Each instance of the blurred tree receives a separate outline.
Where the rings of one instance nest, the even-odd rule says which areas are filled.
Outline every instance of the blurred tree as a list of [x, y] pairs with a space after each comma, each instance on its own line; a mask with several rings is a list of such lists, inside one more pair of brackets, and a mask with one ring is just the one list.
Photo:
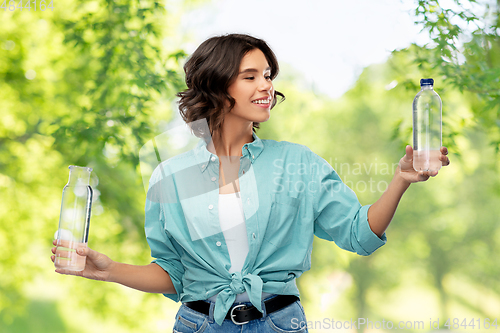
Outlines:
[[[134, 295], [139, 301], [132, 302], [118, 287], [55, 275], [49, 258], [52, 237], [57, 228], [61, 191], [68, 179], [67, 166], [71, 164], [92, 166], [94, 170], [92, 181], [95, 190], [90, 245], [119, 261], [148, 264], [149, 250], [143, 235], [143, 207], [145, 196], [138, 166], [138, 149], [158, 131], [160, 125], [171, 118], [171, 103], [175, 93], [184, 87], [179, 61], [186, 55], [181, 49], [169, 48], [168, 38], [172, 37], [184, 3], [167, 4], [169, 11], [158, 1], [149, 0], [133, 1], [90, 1], [74, 0], [55, 5], [54, 11], [19, 10], [3, 13], [0, 28], [0, 197], [0, 316], [6, 324], [29, 310], [26, 287], [40, 280], [46, 281], [45, 288], [52, 291], [50, 281], [58, 285], [56, 295], [69, 298], [62, 304], [83, 305], [102, 318], [108, 318], [131, 328], [145, 326], [137, 318], [146, 318], [164, 297], [156, 295]], [[76, 317], [70, 329], [79, 330]]]
[[[441, 79], [437, 84], [436, 88], [443, 98], [443, 142], [463, 163], [453, 165], [466, 175], [465, 180], [459, 172], [454, 180], [455, 185], [462, 184], [455, 194], [446, 190], [431, 206], [425, 206], [435, 217], [430, 236], [422, 237], [426, 242], [425, 248], [431, 255], [423, 262], [433, 277], [432, 281], [439, 294], [442, 315], [449, 314], [451, 300], [455, 301], [481, 315], [491, 313], [486, 307], [482, 307], [449, 287], [451, 279], [463, 279], [472, 285], [482, 284], [498, 298], [498, 285], [495, 281], [498, 271], [493, 264], [484, 258], [485, 253], [495, 253], [498, 249], [497, 241], [499, 232], [497, 220], [494, 216], [483, 218], [489, 210], [496, 209], [494, 197], [498, 197], [500, 185], [498, 178], [500, 140], [500, 1], [455, 0], [451, 2], [432, 0], [417, 0], [415, 10], [415, 23], [421, 24], [432, 40], [423, 47], [415, 45], [400, 51], [394, 51], [390, 64], [398, 73], [394, 79], [412, 95], [419, 89], [411, 68], [417, 65], [422, 77], [437, 77]], [[394, 138], [404, 140], [411, 132], [411, 123], [401, 118], [395, 123]], [[419, 206], [414, 206], [412, 214], [405, 216], [424, 218]], [[489, 149], [484, 146], [486, 137], [496, 153], [496, 158], [492, 158]], [[406, 62], [406, 66], [401, 67], [394, 64], [397, 58]], [[442, 206], [442, 202], [453, 203], [449, 210]], [[461, 97], [452, 91], [462, 92]]]
[[[478, 1], [474, 0], [456, 0], [447, 2], [436, 0], [416, 0], [415, 15], [415, 23], [422, 25], [431, 38], [431, 42], [423, 47], [412, 47], [402, 52], [412, 51], [408, 55], [418, 64], [424, 75], [433, 73], [441, 79], [437, 84], [436, 88], [446, 85], [468, 94], [472, 104], [473, 118], [463, 121], [456, 125], [468, 127], [474, 126], [480, 128], [488, 134], [491, 143], [495, 148], [496, 152], [500, 153], [500, 4], [499, 0]], [[417, 81], [405, 81], [407, 86], [410, 90], [415, 91]], [[459, 127], [452, 126], [450, 137], [459, 132]]]

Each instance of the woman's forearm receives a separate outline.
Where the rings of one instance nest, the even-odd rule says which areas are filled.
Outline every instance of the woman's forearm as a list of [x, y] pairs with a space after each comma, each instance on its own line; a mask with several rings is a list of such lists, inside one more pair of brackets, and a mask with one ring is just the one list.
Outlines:
[[153, 293], [175, 294], [176, 292], [170, 277], [166, 271], [158, 265], [154, 263], [144, 266], [132, 265], [116, 262], [114, 262], [110, 271], [109, 280], [111, 282], [115, 282], [131, 288], [146, 292]]
[[409, 186], [410, 184], [401, 177], [398, 170], [385, 192], [382, 195], [373, 205], [371, 205], [368, 211], [368, 220], [371, 230], [380, 237], [385, 231], [389, 225], [393, 217], [399, 202], [403, 194]]

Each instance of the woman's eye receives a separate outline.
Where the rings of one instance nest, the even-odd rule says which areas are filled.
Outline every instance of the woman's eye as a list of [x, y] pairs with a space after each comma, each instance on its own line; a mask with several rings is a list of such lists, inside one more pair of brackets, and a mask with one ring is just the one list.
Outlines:
[[[253, 80], [256, 78], [254, 77], [246, 77], [243, 79], [248, 80]], [[271, 76], [265, 76], [263, 77], [267, 80], [271, 80]]]

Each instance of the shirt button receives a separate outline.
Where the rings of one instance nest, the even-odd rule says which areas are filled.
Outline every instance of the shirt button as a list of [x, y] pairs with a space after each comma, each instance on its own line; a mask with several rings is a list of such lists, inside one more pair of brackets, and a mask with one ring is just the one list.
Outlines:
[[212, 177], [211, 179], [212, 181], [216, 181], [216, 177]]
[[205, 166], [205, 165], [206, 164], [202, 165], [202, 168], [206, 167]]
[[221, 242], [219, 241], [217, 241], [216, 244], [219, 248], [221, 246]]
[[255, 158], [253, 154], [252, 156], [253, 160]]
[[213, 209], [213, 205], [211, 203], [208, 207], [209, 209]]
[[252, 234], [253, 239], [257, 238], [256, 237], [255, 233]]
[[212, 158], [211, 156], [211, 161], [215, 161], [216, 159], [217, 158], [213, 156]]

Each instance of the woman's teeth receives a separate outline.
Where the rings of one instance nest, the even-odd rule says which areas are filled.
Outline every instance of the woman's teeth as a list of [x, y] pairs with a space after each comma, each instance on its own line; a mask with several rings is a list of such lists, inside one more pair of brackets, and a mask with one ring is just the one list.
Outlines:
[[252, 103], [257, 104], [268, 104], [270, 103], [270, 99], [265, 99], [267, 100], [258, 100], [252, 101]]

